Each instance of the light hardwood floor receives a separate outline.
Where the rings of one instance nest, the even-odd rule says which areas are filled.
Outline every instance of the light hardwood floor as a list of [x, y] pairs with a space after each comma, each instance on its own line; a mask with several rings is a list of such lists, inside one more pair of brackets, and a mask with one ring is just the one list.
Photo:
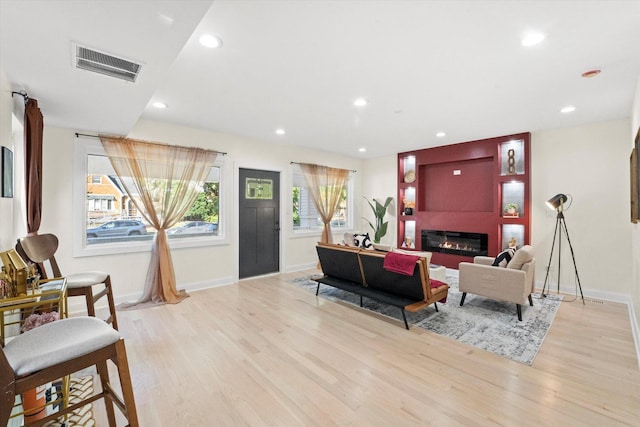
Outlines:
[[317, 272], [309, 271], [244, 281], [237, 284], [192, 293], [191, 297], [179, 304], [118, 312], [121, 331], [125, 337], [141, 426], [398, 426], [421, 425], [448, 426], [640, 426], [640, 377], [626, 305], [588, 300], [584, 307], [580, 301], [562, 303], [546, 339], [532, 366], [523, 365], [417, 328], [406, 331], [399, 322], [329, 301], [287, 282], [295, 277]]

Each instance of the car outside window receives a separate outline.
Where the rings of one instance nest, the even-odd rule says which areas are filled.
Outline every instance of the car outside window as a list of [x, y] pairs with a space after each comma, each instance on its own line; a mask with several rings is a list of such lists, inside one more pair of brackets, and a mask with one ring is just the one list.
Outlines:
[[[76, 166], [75, 176], [83, 176], [84, 184], [74, 191], [74, 197], [81, 197], [83, 208], [76, 211], [80, 217], [84, 219], [84, 228], [77, 231], [82, 232], [82, 240], [73, 245], [79, 256], [85, 255], [84, 248], [113, 247], [113, 245], [133, 245], [140, 248], [149, 246], [139, 246], [140, 242], [151, 241], [156, 232], [145, 219], [125, 190], [121, 180], [115, 173], [100, 143], [86, 140], [76, 144]], [[219, 225], [221, 220], [220, 209], [221, 205], [220, 200], [221, 172], [223, 165], [223, 159], [219, 159], [213, 167], [195, 202], [180, 221], [166, 232], [170, 240], [180, 241], [182, 246], [190, 246], [189, 242], [195, 238], [219, 239], [221, 235]], [[157, 180], [154, 185], [161, 187], [164, 183]], [[114, 253], [110, 250], [96, 252], [91, 253]], [[198, 245], [206, 243], [201, 241]]]

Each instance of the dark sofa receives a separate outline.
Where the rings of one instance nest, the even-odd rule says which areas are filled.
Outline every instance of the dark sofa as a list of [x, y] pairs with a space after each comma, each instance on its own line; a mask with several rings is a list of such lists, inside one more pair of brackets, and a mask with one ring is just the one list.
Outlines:
[[362, 307], [362, 298], [365, 297], [400, 308], [406, 329], [410, 329], [406, 319], [405, 311], [416, 312], [432, 304], [438, 310], [436, 302], [445, 299], [448, 293], [448, 285], [443, 284], [433, 289], [430, 284], [428, 264], [426, 258], [419, 258], [411, 275], [404, 275], [386, 270], [383, 266], [386, 253], [358, 248], [339, 245], [318, 243], [316, 247], [323, 275], [324, 276], [312, 279], [318, 283], [316, 295], [319, 295], [320, 283], [360, 295], [360, 303]]

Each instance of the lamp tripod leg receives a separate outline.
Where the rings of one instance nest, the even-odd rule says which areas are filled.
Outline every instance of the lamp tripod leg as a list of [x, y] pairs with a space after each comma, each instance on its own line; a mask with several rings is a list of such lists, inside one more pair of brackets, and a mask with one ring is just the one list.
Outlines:
[[575, 274], [579, 289], [583, 305], [585, 304], [583, 293], [580, 281], [578, 272], [574, 253], [571, 242], [569, 236], [568, 230], [566, 226], [566, 222], [562, 216], [562, 223], [564, 230], [565, 235], [567, 239], [569, 246], [574, 267]]
[[552, 260], [555, 246], [557, 233], [560, 223], [560, 218], [558, 217], [557, 216], [554, 230], [554, 234], [553, 238], [551, 251], [550, 253], [549, 262], [547, 266], [545, 278], [541, 295], [544, 297], [546, 297], [545, 291], [546, 287]]

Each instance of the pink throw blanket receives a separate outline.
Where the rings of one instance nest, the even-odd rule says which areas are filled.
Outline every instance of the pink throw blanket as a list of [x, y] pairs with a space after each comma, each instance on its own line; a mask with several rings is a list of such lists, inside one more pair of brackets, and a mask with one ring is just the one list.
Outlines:
[[420, 257], [418, 256], [411, 255], [394, 252], [388, 252], [385, 256], [383, 266], [384, 269], [397, 273], [410, 276], [413, 274], [416, 264]]

